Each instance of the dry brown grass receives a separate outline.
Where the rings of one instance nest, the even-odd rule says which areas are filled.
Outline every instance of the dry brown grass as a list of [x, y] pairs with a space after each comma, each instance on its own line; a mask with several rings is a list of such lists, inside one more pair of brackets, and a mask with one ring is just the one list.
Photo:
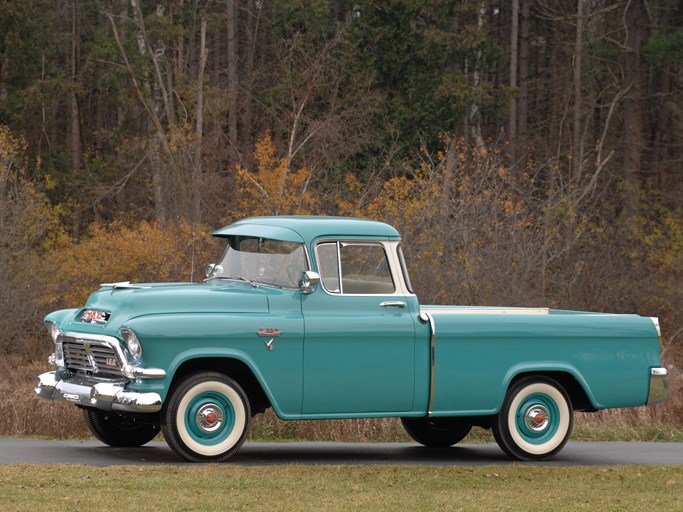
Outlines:
[[626, 438], [630, 440], [679, 441], [683, 440], [683, 371], [669, 364], [668, 389], [668, 399], [665, 403], [656, 406], [607, 410], [591, 414], [578, 414], [575, 429], [578, 437], [585, 437], [591, 439], [598, 431], [600, 439], [611, 440]]
[[[89, 436], [79, 409], [68, 404], [45, 401], [36, 396], [33, 387], [36, 375], [48, 370], [47, 363], [30, 361], [17, 357], [7, 357], [0, 360], [0, 436], [26, 437], [31, 436], [54, 438], [80, 438]], [[669, 400], [660, 406], [602, 411], [598, 413], [577, 415], [573, 439], [592, 440], [640, 440], [683, 441], [683, 372], [670, 366], [669, 387]], [[301, 440], [367, 442], [409, 441], [397, 418], [321, 421], [281, 421], [270, 411], [254, 418], [251, 438], [261, 440]], [[489, 433], [475, 428], [467, 439], [472, 442], [485, 442], [493, 440]]]
[[347, 442], [390, 442], [409, 441], [410, 439], [404, 431], [398, 418], [387, 418], [340, 420], [331, 421], [327, 420], [283, 421], [278, 419], [271, 409], [264, 414], [258, 415], [254, 420], [251, 435], [252, 439], [265, 441], [280, 440], [340, 441]]
[[0, 358], [0, 435], [20, 437], [29, 436], [43, 436], [53, 438], [87, 437], [88, 433], [79, 410], [69, 404], [47, 401], [40, 398], [34, 393], [34, 383], [36, 376], [48, 370], [47, 363], [21, 361], [20, 357], [11, 357]]

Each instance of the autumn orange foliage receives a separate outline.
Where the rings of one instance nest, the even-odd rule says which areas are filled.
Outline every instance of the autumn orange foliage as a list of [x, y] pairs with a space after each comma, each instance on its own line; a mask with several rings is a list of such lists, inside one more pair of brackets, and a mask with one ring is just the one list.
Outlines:
[[89, 294], [98, 288], [100, 284], [123, 281], [137, 282], [202, 281], [206, 264], [216, 258], [220, 249], [219, 244], [212, 243], [209, 229], [201, 226], [192, 226], [184, 222], [178, 224], [143, 221], [132, 227], [117, 222], [107, 225], [96, 223], [91, 226], [88, 236], [67, 248], [52, 252], [46, 265], [48, 270], [46, 277], [48, 284], [40, 299], [51, 308], [62, 307], [75, 307], [84, 304]]
[[[418, 276], [419, 293], [423, 300], [444, 303], [482, 304], [506, 300], [499, 293], [499, 283], [490, 282], [486, 277], [515, 274], [522, 271], [524, 254], [512, 249], [513, 240], [522, 244], [538, 221], [537, 212], [528, 205], [516, 190], [526, 178], [513, 175], [505, 166], [500, 152], [470, 145], [462, 139], [446, 140], [447, 151], [431, 156], [424, 149], [420, 167], [405, 174], [387, 179], [375, 194], [369, 194], [355, 176], [347, 175], [346, 182], [350, 198], [339, 201], [339, 211], [344, 214], [379, 219], [395, 225], [402, 234], [412, 273]], [[516, 296], [515, 301], [530, 300]], [[362, 192], [364, 199], [358, 200]]]
[[311, 174], [307, 168], [302, 168], [296, 171], [291, 169], [287, 158], [277, 156], [275, 145], [269, 132], [259, 138], [253, 155], [257, 165], [257, 169], [254, 173], [238, 164], [237, 169], [237, 180], [239, 189], [241, 193], [240, 210], [241, 216], [276, 215], [302, 215], [315, 213], [318, 202], [309, 187]]

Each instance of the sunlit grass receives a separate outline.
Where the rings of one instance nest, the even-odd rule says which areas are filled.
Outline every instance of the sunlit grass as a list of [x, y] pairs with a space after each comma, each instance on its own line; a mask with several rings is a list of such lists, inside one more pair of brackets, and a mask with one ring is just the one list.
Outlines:
[[53, 509], [98, 511], [123, 510], [204, 511], [243, 510], [311, 511], [378, 510], [461, 510], [474, 511], [511, 510], [538, 511], [557, 510], [568, 511], [683, 510], [683, 467], [664, 467], [556, 468], [521, 466], [464, 468], [396, 467], [335, 467], [277, 466], [250, 468], [225, 465], [181, 467], [156, 466], [152, 467], [27, 466], [0, 466], [0, 503], [3, 511], [48, 510]]

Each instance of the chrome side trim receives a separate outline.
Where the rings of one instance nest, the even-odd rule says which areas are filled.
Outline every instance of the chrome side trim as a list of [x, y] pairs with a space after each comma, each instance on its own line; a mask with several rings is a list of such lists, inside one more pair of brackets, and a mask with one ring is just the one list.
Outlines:
[[667, 398], [668, 394], [667, 377], [668, 373], [666, 368], [651, 368], [650, 386], [646, 405], [655, 405], [664, 402]]
[[436, 335], [434, 318], [430, 313], [422, 312], [418, 315], [418, 320], [423, 323], [429, 323], [430, 327], [430, 378], [429, 401], [428, 405], [427, 416], [431, 418], [433, 412], [435, 385], [435, 351]]
[[653, 323], [656, 329], [658, 337], [662, 337], [660, 325], [658, 317], [650, 317], [650, 319]]
[[493, 314], [504, 315], [549, 315], [549, 308], [512, 308], [490, 307], [450, 307], [446, 306], [442, 307], [437, 307], [421, 306], [421, 311], [426, 313], [444, 315], [488, 315]]
[[650, 317], [650, 319], [653, 323], [657, 333], [659, 346], [661, 352], [663, 348], [663, 341], [662, 336], [661, 329], [658, 317]]
[[164, 379], [166, 376], [166, 371], [162, 369], [156, 368], [144, 368], [137, 365], [133, 365], [127, 364], [122, 369], [123, 375], [131, 379], [143, 378], [154, 379]]
[[160, 395], [156, 393], [139, 393], [125, 390], [126, 381], [98, 381], [97, 379], [81, 378], [73, 375], [69, 380], [64, 380], [59, 372], [48, 372], [38, 376], [34, 389], [37, 395], [43, 399], [68, 402], [73, 404], [96, 408], [107, 411], [114, 410], [125, 412], [150, 413], [161, 411], [162, 403]]

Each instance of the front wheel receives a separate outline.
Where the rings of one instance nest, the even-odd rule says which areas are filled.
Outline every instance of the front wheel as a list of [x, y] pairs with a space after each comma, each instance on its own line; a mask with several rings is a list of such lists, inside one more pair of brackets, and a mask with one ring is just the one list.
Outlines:
[[430, 447], [448, 447], [458, 443], [469, 433], [472, 427], [471, 423], [460, 418], [401, 418], [402, 425], [411, 438], [422, 445]]
[[83, 409], [83, 413], [85, 421], [91, 433], [102, 442], [113, 447], [138, 447], [143, 445], [154, 439], [161, 429], [158, 424], [144, 422], [132, 416], [127, 416], [116, 412], [91, 409]]
[[237, 382], [221, 373], [213, 372], [203, 372], [190, 375], [184, 378], [170, 395], [162, 427], [163, 434], [168, 444], [178, 455], [192, 462], [225, 461], [238, 450], [247, 436], [251, 418], [250, 405], [246, 394]]
[[571, 402], [566, 392], [558, 382], [546, 377], [526, 377], [516, 382], [509, 388], [500, 411], [493, 423], [493, 434], [500, 448], [511, 457], [518, 460], [539, 460], [551, 457], [559, 452], [568, 441], [573, 425], [573, 412]]

